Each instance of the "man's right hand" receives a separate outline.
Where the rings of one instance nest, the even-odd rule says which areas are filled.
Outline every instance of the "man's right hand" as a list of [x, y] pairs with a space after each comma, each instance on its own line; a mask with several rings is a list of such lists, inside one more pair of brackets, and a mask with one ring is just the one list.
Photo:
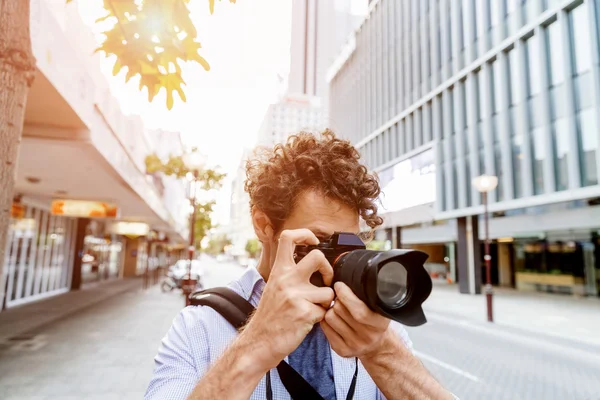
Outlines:
[[[284, 230], [280, 235], [276, 258], [262, 296], [259, 306], [239, 339], [248, 341], [256, 351], [257, 362], [261, 363], [265, 370], [269, 370], [277, 366], [279, 362], [296, 349], [315, 324], [321, 321], [334, 298], [334, 291], [329, 287], [333, 278], [333, 268], [320, 250], [313, 250], [296, 265], [293, 255], [296, 245], [316, 245], [320, 241], [309, 229]], [[316, 287], [309, 282], [312, 273], [319, 271], [322, 275], [326, 287]]]

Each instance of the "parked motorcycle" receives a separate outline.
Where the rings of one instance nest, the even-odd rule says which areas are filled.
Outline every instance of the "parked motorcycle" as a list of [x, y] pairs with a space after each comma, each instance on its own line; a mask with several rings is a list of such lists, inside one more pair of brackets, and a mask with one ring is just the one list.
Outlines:
[[[189, 270], [189, 260], [179, 260], [176, 264], [170, 267], [161, 284], [161, 288], [162, 292], [169, 292], [178, 289], [182, 289], [182, 283], [185, 277], [187, 277]], [[203, 278], [204, 272], [199, 260], [192, 260], [191, 276], [197, 280], [196, 290], [200, 290], [204, 289]]]

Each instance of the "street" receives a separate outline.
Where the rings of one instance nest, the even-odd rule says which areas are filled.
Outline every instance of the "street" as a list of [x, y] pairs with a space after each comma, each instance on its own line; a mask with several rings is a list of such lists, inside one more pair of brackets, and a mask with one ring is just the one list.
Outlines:
[[[38, 345], [27, 348], [0, 348], [0, 390], [3, 399], [128, 399], [141, 398], [152, 373], [154, 356], [160, 342], [183, 303], [181, 295], [174, 293], [163, 294], [155, 286], [145, 292], [139, 291], [116, 296], [38, 330], [36, 338]], [[593, 345], [542, 335], [535, 335], [524, 330], [454, 317], [428, 311], [429, 323], [421, 327], [409, 329], [417, 354], [438, 380], [462, 399], [561, 399], [594, 400], [600, 399], [600, 348]], [[229, 263], [218, 263], [212, 259], [205, 259], [207, 286], [223, 285], [243, 272], [242, 267]]]
[[491, 399], [530, 400], [569, 399], [593, 400], [600, 399], [600, 349], [586, 348], [563, 341], [538, 338], [513, 330], [444, 317], [429, 314], [429, 323], [422, 327], [409, 329], [417, 354], [436, 378], [462, 399]]

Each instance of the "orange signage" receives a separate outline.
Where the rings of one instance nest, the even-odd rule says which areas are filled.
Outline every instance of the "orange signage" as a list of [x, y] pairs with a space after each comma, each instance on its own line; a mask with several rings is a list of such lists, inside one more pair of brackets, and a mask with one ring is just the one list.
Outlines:
[[73, 217], [92, 218], [117, 218], [118, 207], [113, 204], [103, 202], [72, 200], [53, 200], [51, 207], [51, 211], [53, 215], [69, 216]]
[[16, 219], [21, 219], [24, 217], [25, 213], [25, 207], [23, 204], [17, 203], [12, 203], [11, 214], [11, 218]]

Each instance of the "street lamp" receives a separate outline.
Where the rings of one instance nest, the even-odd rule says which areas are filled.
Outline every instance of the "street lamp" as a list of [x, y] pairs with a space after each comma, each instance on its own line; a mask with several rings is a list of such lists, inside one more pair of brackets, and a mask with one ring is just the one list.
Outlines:
[[196, 287], [197, 280], [192, 277], [192, 262], [194, 258], [195, 250], [195, 233], [196, 211], [196, 203], [200, 189], [198, 183], [198, 178], [206, 162], [206, 156], [195, 150], [183, 155], [182, 159], [187, 169], [190, 170], [187, 196], [191, 205], [190, 228], [188, 254], [189, 261], [187, 278], [182, 283], [183, 293], [186, 299], [186, 306], [189, 305], [189, 296]]
[[493, 309], [492, 302], [493, 290], [491, 282], [491, 257], [490, 252], [489, 229], [488, 195], [488, 193], [496, 188], [498, 184], [498, 177], [491, 175], [484, 175], [486, 174], [473, 178], [472, 184], [482, 195], [482, 199], [484, 207], [485, 233], [485, 254], [484, 259], [486, 263], [486, 283], [485, 290], [487, 309], [487, 317], [489, 322], [493, 322]]

